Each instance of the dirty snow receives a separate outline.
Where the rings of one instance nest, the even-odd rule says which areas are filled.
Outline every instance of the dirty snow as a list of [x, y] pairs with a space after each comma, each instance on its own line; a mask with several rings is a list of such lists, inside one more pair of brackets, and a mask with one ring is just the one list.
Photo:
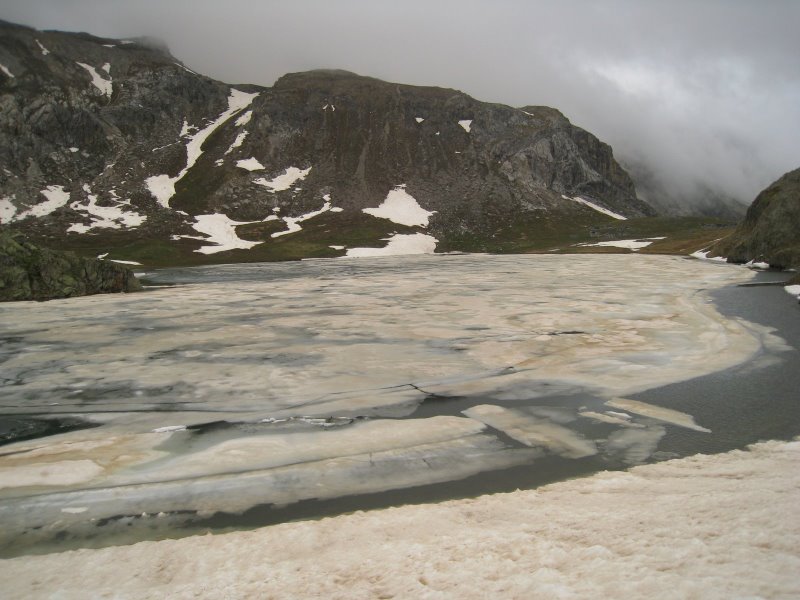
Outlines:
[[195, 222], [192, 226], [195, 230], [208, 236], [207, 241], [215, 245], [199, 247], [195, 252], [206, 254], [211, 254], [234, 249], [248, 249], [259, 244], [259, 242], [244, 240], [238, 237], [235, 230], [236, 226], [251, 223], [234, 221], [224, 214], [217, 213], [206, 215], [195, 215]]
[[581, 197], [570, 197], [562, 194], [562, 198], [573, 201], [586, 206], [598, 212], [618, 220], [627, 220], [627, 217], [624, 216], [609, 210], [592, 202]]
[[302, 170], [295, 167], [288, 167], [283, 174], [277, 176], [270, 180], [264, 178], [254, 179], [254, 183], [268, 188], [271, 193], [288, 190], [297, 182], [303, 180], [310, 172], [312, 167]]
[[798, 541], [800, 537], [800, 469], [800, 442], [769, 442], [719, 455], [701, 455], [561, 482], [531, 490], [425, 505], [411, 505], [316, 520], [280, 524], [256, 530], [0, 560], [0, 581], [8, 600], [36, 597], [84, 598], [88, 595], [126, 598], [165, 597], [281, 597], [290, 589], [292, 598], [479, 598], [494, 597], [601, 598], [638, 597], [658, 600], [670, 598], [787, 598], [800, 596]]
[[77, 212], [82, 212], [91, 217], [90, 225], [80, 224], [72, 224], [66, 232], [84, 233], [97, 228], [106, 228], [119, 229], [123, 227], [134, 228], [139, 226], [146, 221], [147, 217], [132, 210], [123, 210], [122, 206], [131, 206], [129, 200], [121, 201], [112, 189], [109, 194], [117, 206], [98, 206], [97, 197], [88, 185], [84, 185], [83, 188], [87, 195], [88, 203], [76, 201], [70, 204], [70, 208]]
[[404, 184], [396, 187], [388, 193], [385, 200], [376, 208], [364, 208], [361, 212], [380, 218], [387, 219], [395, 223], [410, 226], [416, 226], [427, 227], [430, 218], [435, 212], [425, 210], [419, 204], [416, 199], [407, 193]]
[[265, 167], [255, 158], [252, 157], [247, 159], [237, 161], [236, 164], [237, 167], [250, 171], [263, 170]]
[[472, 120], [459, 120], [458, 123], [468, 134], [471, 130], [471, 126]]
[[220, 126], [233, 116], [248, 107], [259, 93], [249, 93], [238, 90], [232, 88], [228, 100], [228, 108], [209, 124], [192, 134], [188, 134], [189, 127], [184, 123], [182, 134], [189, 138], [186, 144], [187, 162], [183, 169], [174, 178], [164, 174], [149, 177], [145, 182], [149, 191], [164, 208], [170, 208], [169, 201], [175, 193], [175, 185], [195, 164], [202, 153], [202, 146], [206, 139]]
[[92, 84], [102, 93], [110, 98], [113, 91], [112, 78], [105, 79], [99, 74], [93, 66], [78, 61], [77, 64], [89, 72], [92, 79]]
[[388, 238], [383, 239], [389, 243], [381, 248], [371, 248], [367, 247], [359, 248], [351, 248], [347, 250], [346, 257], [377, 257], [422, 254], [433, 254], [438, 240], [432, 236], [420, 233], [414, 234], [395, 234]]
[[35, 43], [37, 44], [41, 51], [41, 54], [44, 56], [49, 55], [50, 51], [44, 47], [38, 39], [35, 39]]

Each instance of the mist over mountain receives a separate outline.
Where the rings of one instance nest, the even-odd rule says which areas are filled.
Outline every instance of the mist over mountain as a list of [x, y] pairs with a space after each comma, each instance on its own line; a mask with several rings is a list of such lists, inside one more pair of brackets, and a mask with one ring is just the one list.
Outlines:
[[159, 37], [192, 69], [226, 82], [249, 82], [270, 87], [282, 74], [318, 68], [340, 68], [389, 81], [459, 89], [474, 97], [513, 106], [533, 104], [557, 106], [569, 119], [612, 145], [619, 160], [630, 168], [636, 184], [656, 207], [676, 213], [706, 213], [714, 207], [737, 214], [765, 186], [796, 165], [794, 134], [800, 129], [800, 47], [794, 24], [800, 21], [800, 4], [789, 2], [754, 3], [742, 0], [654, 3], [613, 0], [598, 3], [570, 2], [463, 1], [380, 3], [345, 0], [331, 4], [317, 0], [256, 4], [239, 0], [223, 3], [200, 0], [187, 4], [172, 1], [127, 3], [93, 0], [40, 1], [1, 7], [0, 17], [42, 28], [85, 31], [116, 38], [140, 34]]

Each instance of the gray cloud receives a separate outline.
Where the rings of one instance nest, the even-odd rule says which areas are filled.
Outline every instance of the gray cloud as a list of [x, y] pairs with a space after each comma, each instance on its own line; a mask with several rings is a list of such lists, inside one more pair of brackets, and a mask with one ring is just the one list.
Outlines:
[[0, 0], [0, 18], [43, 28], [81, 30], [111, 37], [150, 35], [162, 38], [189, 67], [224, 81], [270, 84], [283, 73], [322, 67], [341, 68], [395, 82], [458, 88], [479, 99], [515, 105], [546, 104], [559, 108], [576, 123], [610, 143], [625, 162], [644, 164], [673, 195], [691, 195], [710, 188], [748, 203], [767, 183], [800, 164], [796, 140], [800, 125], [800, 38], [795, 31], [800, 19], [800, 3], [790, 0], [737, 0], [646, 2], [627, 0], [540, 2], [517, 0], [403, 0], [296, 0], [292, 2], [232, 0], [141, 0], [137, 2], [114, 0]]

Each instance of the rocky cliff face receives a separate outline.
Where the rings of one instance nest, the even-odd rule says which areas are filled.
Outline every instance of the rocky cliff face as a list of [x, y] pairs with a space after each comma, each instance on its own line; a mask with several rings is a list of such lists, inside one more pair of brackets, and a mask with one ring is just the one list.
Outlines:
[[[84, 34], [43, 32], [0, 22], [0, 220], [33, 236], [86, 252], [127, 252], [127, 257], [152, 262], [210, 258], [233, 261], [343, 254], [354, 245], [385, 246], [388, 235], [424, 235], [448, 250], [477, 245], [491, 250], [493, 241], [508, 235], [522, 235], [531, 221], [608, 221], [610, 213], [628, 217], [652, 214], [652, 208], [637, 199], [632, 181], [614, 159], [611, 147], [571, 123], [554, 108], [531, 106], [519, 108], [483, 103], [455, 90], [398, 85], [339, 71], [317, 71], [285, 75], [271, 88], [227, 85], [191, 72], [164, 49], [146, 40], [107, 40]], [[428, 216], [403, 219], [407, 212]]]
[[712, 249], [714, 254], [728, 257], [729, 262], [744, 263], [752, 260], [768, 263], [775, 268], [800, 268], [800, 168], [786, 174], [760, 193], [749, 208], [743, 222], [731, 236], [721, 241]]
[[105, 293], [138, 291], [142, 287], [129, 269], [109, 262], [79, 257], [70, 252], [61, 252], [40, 248], [26, 241], [21, 234], [0, 231], [0, 301], [41, 300]]

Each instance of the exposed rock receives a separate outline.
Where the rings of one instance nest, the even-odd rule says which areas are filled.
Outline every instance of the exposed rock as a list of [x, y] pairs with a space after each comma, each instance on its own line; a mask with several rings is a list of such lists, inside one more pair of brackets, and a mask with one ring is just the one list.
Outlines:
[[128, 268], [109, 262], [79, 257], [71, 252], [61, 252], [40, 248], [26, 241], [21, 234], [0, 230], [0, 301], [43, 300], [104, 293], [138, 291], [142, 286]]
[[[249, 230], [257, 249], [228, 255], [236, 261], [275, 243], [271, 237], [292, 219], [320, 209], [327, 198], [349, 216], [329, 225], [342, 236], [325, 244], [349, 245], [348, 228], [363, 228], [361, 210], [379, 206], [399, 184], [427, 211], [435, 212], [426, 231], [453, 250], [465, 239], [489, 241], [544, 215], [553, 221], [572, 222], [576, 217], [604, 222], [611, 218], [569, 199], [580, 195], [597, 206], [628, 217], [654, 214], [652, 208], [638, 199], [631, 179], [615, 160], [611, 148], [552, 108], [537, 106], [518, 108], [480, 102], [457, 90], [400, 85], [341, 71], [322, 70], [285, 75], [271, 88], [226, 85], [188, 70], [160, 44], [144, 38], [122, 41], [58, 32], [44, 32], [0, 22], [0, 62], [12, 76], [0, 72], [0, 205], [0, 220], [39, 239], [57, 239], [62, 246], [102, 252], [130, 243], [157, 242], [164, 253], [197, 251], [210, 234], [198, 228], [195, 216], [221, 214], [239, 223], [274, 221]], [[308, 173], [304, 179], [276, 189], [266, 185], [292, 168]], [[54, 193], [64, 201], [43, 206]], [[377, 228], [374, 244], [387, 233]], [[279, 243], [291, 245], [292, 233]], [[297, 247], [294, 256], [308, 251]]]
[[764, 262], [775, 268], [800, 268], [800, 168], [786, 174], [760, 193], [749, 208], [744, 220], [733, 234], [721, 241], [711, 249], [714, 254], [727, 257], [729, 262], [744, 263], [751, 261]]

